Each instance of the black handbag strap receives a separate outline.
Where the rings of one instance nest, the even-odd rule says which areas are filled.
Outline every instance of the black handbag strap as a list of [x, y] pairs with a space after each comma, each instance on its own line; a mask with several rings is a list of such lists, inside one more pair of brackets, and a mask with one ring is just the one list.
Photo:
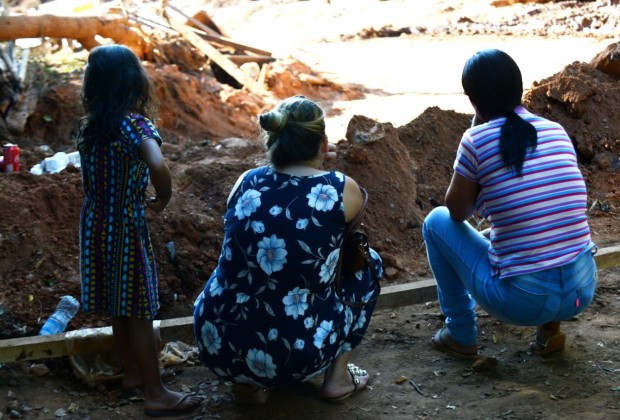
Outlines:
[[366, 208], [368, 200], [368, 195], [367, 190], [360, 186], [359, 187], [363, 197], [363, 201], [362, 205], [360, 209], [356, 215], [351, 221], [346, 224], [345, 231], [345, 237], [360, 223]]
[[[367, 205], [368, 195], [367, 190], [360, 186], [359, 187], [363, 197], [363, 202], [361, 208], [353, 219], [346, 224], [344, 235], [343, 243], [351, 232], [360, 224]], [[341, 249], [341, 251], [336, 269], [335, 282], [336, 292], [340, 298], [340, 284], [342, 271], [343, 253]], [[367, 256], [367, 264], [374, 281], [378, 285], [380, 290], [379, 276], [369, 256]], [[345, 300], [341, 298], [341, 302], [350, 306], [359, 307], [363, 307], [375, 301], [378, 297], [367, 302], [353, 302]]]

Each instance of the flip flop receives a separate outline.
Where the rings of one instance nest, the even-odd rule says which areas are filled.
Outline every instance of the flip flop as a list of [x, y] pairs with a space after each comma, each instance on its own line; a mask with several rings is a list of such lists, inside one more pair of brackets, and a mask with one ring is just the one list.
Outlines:
[[322, 397], [327, 401], [333, 403], [342, 403], [347, 399], [360, 391], [365, 388], [365, 386], [359, 387], [361, 383], [359, 378], [362, 377], [368, 376], [368, 372], [365, 370], [352, 363], [347, 364], [347, 369], [351, 377], [352, 384], [354, 385], [354, 389], [350, 392], [349, 392], [337, 397]]
[[[184, 394], [172, 408], [168, 409], [159, 410], [153, 409], [144, 409], [144, 414], [145, 414], [151, 417], [170, 417], [183, 415], [191, 413], [200, 405], [201, 399], [192, 394]], [[182, 406], [186, 405], [186, 407]]]
[[431, 341], [432, 346], [436, 349], [462, 359], [474, 359], [478, 357], [477, 345], [469, 346], [462, 346], [455, 342], [450, 336], [446, 327], [439, 329]]
[[537, 334], [534, 341], [530, 343], [530, 350], [536, 354], [540, 356], [548, 355], [562, 350], [564, 349], [566, 340], [566, 335], [561, 331], [559, 331], [547, 339], [544, 343], [539, 338]]

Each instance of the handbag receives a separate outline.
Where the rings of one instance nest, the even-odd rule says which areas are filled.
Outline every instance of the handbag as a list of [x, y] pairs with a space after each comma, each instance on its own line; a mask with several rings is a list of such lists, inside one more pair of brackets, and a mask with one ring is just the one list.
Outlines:
[[345, 226], [344, 238], [338, 262], [336, 269], [335, 280], [336, 293], [342, 303], [354, 307], [363, 307], [375, 301], [379, 294], [373, 299], [366, 302], [359, 301], [355, 302], [346, 300], [341, 296], [342, 286], [351, 281], [358, 281], [354, 277], [356, 272], [363, 270], [367, 270], [372, 278], [376, 283], [380, 291], [379, 277], [372, 263], [370, 256], [370, 249], [367, 235], [361, 230], [362, 226], [361, 220], [367, 204], [368, 198], [368, 193], [364, 188], [360, 187], [363, 197], [363, 203], [361, 208], [355, 217]]

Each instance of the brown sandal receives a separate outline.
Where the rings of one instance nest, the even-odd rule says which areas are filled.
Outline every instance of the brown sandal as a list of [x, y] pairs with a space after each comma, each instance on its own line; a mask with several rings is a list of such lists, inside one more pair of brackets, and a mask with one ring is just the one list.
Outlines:
[[548, 355], [562, 350], [564, 349], [566, 340], [566, 335], [562, 331], [558, 331], [553, 335], [548, 338], [544, 343], [537, 334], [534, 341], [530, 343], [530, 350], [536, 354], [540, 356]]
[[438, 350], [442, 351], [462, 359], [475, 359], [478, 355], [478, 350], [477, 345], [467, 346], [463, 346], [454, 341], [450, 335], [446, 327], [444, 327], [439, 330], [431, 340], [431, 344]]

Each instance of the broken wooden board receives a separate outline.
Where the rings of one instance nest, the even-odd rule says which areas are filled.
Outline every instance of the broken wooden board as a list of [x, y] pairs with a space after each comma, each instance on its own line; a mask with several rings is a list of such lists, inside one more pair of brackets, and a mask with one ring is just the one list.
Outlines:
[[243, 86], [252, 92], [258, 94], [263, 93], [263, 89], [248, 75], [244, 72], [234, 63], [207, 41], [197, 34], [189, 27], [169, 17], [169, 22], [175, 30], [181, 34], [184, 38], [201, 51], [227, 73]]
[[[4, 340], [0, 340], [0, 363], [5, 363], [61, 357], [73, 354], [85, 354], [98, 352], [102, 353], [113, 349], [115, 345], [111, 327], [86, 329], [51, 335], [27, 337]], [[383, 287], [375, 309], [391, 309], [403, 306], [423, 303], [437, 299], [435, 279], [426, 279], [405, 284]], [[159, 321], [154, 323], [162, 342], [184, 341], [193, 340], [193, 316]], [[599, 269], [620, 267], [620, 246], [599, 249], [595, 257]]]
[[271, 56], [270, 52], [236, 42], [218, 33], [201, 22], [185, 13], [179, 9], [169, 4], [166, 6], [178, 13], [192, 23], [201, 30], [200, 34], [202, 38], [219, 44], [225, 46], [229, 46], [238, 50], [252, 52], [264, 56]]
[[254, 62], [259, 64], [268, 63], [272, 62], [276, 60], [274, 57], [268, 56], [246, 55], [226, 55], [226, 57], [236, 64], [238, 65], [250, 62]]

